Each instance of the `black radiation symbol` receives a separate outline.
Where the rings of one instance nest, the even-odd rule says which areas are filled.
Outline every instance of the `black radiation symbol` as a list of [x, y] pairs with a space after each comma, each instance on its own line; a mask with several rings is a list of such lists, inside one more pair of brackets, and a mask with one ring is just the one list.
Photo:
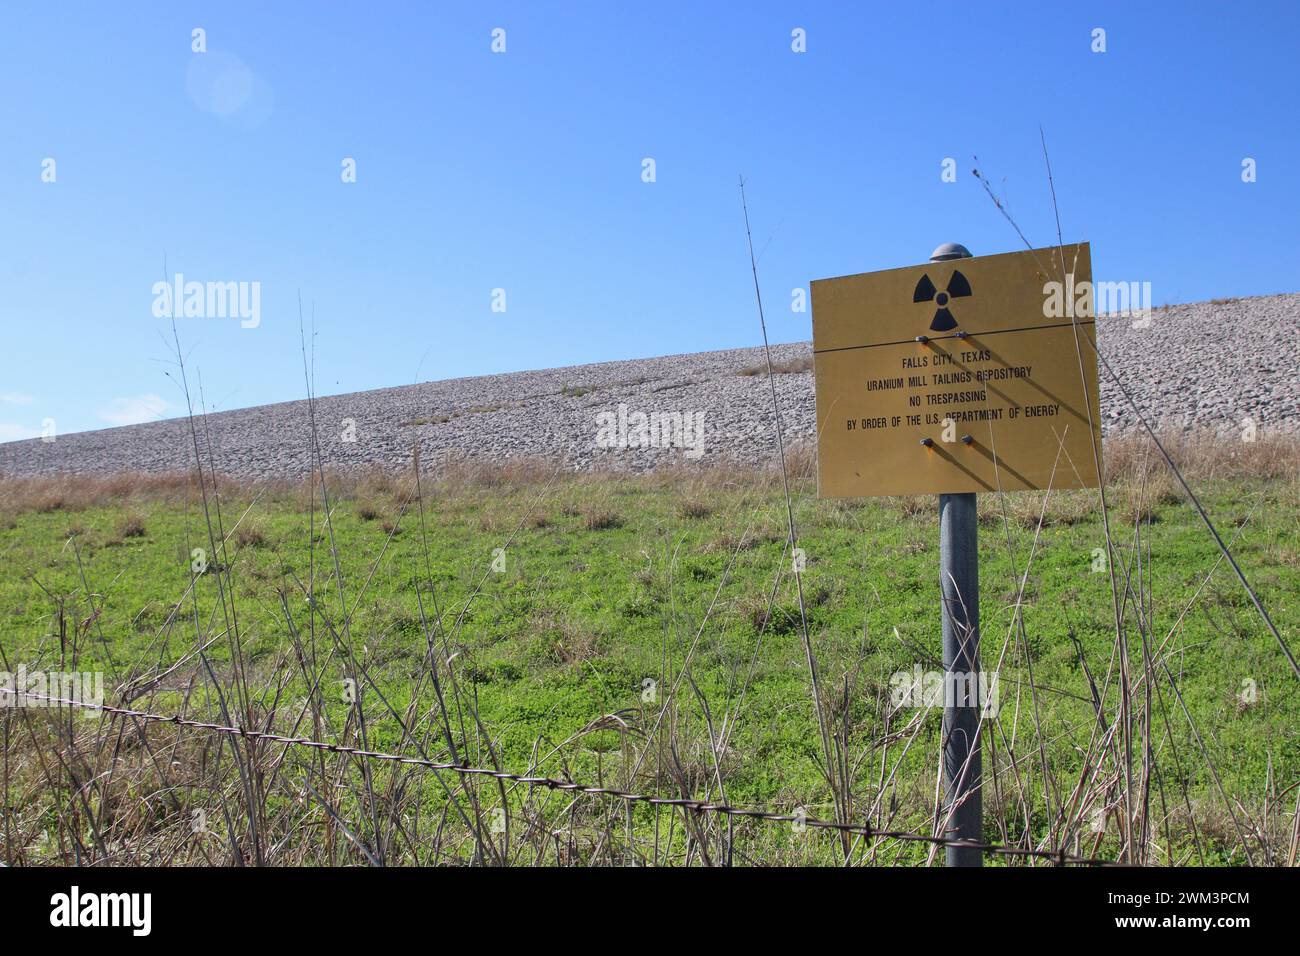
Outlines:
[[947, 307], [951, 298], [970, 296], [972, 292], [969, 282], [960, 271], [953, 271], [945, 291], [937, 291], [928, 275], [923, 275], [917, 284], [914, 294], [913, 302], [925, 302], [934, 301], [938, 307], [929, 328], [936, 332], [944, 332], [956, 328], [957, 322]]

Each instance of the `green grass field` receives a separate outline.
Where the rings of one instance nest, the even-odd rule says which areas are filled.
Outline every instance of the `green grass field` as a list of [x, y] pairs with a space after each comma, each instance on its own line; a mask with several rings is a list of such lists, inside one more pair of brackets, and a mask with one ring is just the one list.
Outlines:
[[[436, 664], [447, 698], [449, 732], [465, 762], [592, 783], [835, 818], [835, 799], [875, 827], [933, 831], [940, 714], [890, 704], [891, 674], [939, 668], [937, 509], [934, 498], [821, 501], [807, 479], [792, 488], [808, 626], [838, 770], [824, 773], [779, 477], [738, 474], [471, 479], [425, 485], [419, 502], [403, 480], [372, 478], [334, 491], [330, 528], [305, 488], [223, 488], [215, 554], [198, 489], [178, 486], [84, 496], [53, 490], [0, 500], [0, 669], [103, 671], [110, 704], [132, 687], [130, 707], [224, 721], [214, 687], [240, 723], [357, 744], [362, 714], [368, 748], [449, 758], [429, 671]], [[1096, 492], [1068, 492], [1043, 495], [981, 496], [981, 618], [983, 667], [998, 674], [1001, 711], [985, 732], [985, 835], [992, 841], [1158, 864], [1284, 862], [1292, 836], [1300, 758], [1300, 683], [1194, 511], [1167, 481], [1130, 478], [1111, 487], [1111, 518], [1130, 686], [1121, 708], [1115, 616]], [[5, 854], [11, 862], [56, 862], [84, 853], [113, 862], [222, 862], [258, 841], [269, 862], [365, 862], [343, 827], [394, 862], [472, 859], [475, 843], [428, 772], [378, 767], [369, 786], [355, 761], [296, 754], [272, 769], [285, 748], [250, 744], [243, 756], [261, 784], [242, 784], [233, 759], [200, 732], [151, 727], [138, 747], [108, 718], [61, 724], [50, 709], [26, 724], [5, 710]], [[508, 808], [509, 832], [485, 827], [505, 861], [715, 862], [729, 848], [736, 862], [843, 862], [843, 846], [831, 833], [797, 832], [787, 823], [698, 821], [678, 811], [482, 783], [460, 803]], [[1293, 641], [1300, 604], [1300, 492], [1294, 479], [1201, 480], [1196, 490], [1286, 639]], [[851, 848], [855, 863], [926, 862], [926, 844], [864, 839]], [[212, 830], [195, 835], [183, 825], [196, 807], [207, 808]], [[349, 677], [360, 685], [360, 712], [344, 695]], [[84, 783], [119, 761], [119, 779]], [[1126, 815], [1142, 844], [1125, 850]], [[169, 780], [158, 753], [175, 758]]]

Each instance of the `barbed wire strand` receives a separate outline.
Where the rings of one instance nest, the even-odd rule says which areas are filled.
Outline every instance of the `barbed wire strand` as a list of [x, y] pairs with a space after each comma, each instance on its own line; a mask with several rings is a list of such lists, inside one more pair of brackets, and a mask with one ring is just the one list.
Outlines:
[[1068, 852], [1014, 847], [993, 843], [955, 839], [900, 830], [878, 829], [865, 825], [823, 820], [802, 814], [791, 814], [687, 798], [660, 797], [543, 776], [533, 776], [379, 751], [365, 750], [344, 745], [196, 720], [175, 715], [161, 714], [0, 687], [0, 693], [26, 699], [71, 706], [134, 719], [285, 745], [309, 748], [366, 759], [456, 773], [463, 776], [480, 776], [532, 787], [544, 787], [556, 791], [605, 796], [633, 804], [673, 807], [737, 818], [797, 824], [807, 827], [860, 835], [864, 837], [977, 849], [993, 855], [1042, 859], [1060, 865], [1117, 866], [1116, 861], [1078, 856]]

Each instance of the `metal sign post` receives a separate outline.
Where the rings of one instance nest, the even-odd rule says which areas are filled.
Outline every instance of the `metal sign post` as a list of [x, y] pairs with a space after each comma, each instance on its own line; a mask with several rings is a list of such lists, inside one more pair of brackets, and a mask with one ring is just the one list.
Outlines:
[[[977, 497], [975, 493], [940, 494], [940, 565], [942, 604], [942, 656], [944, 669], [943, 768], [945, 837], [976, 842], [982, 841], [982, 823], [980, 721], [978, 567], [977, 532]], [[946, 862], [949, 867], [982, 866], [982, 850], [950, 845], [946, 847]], [[933, 251], [931, 262], [971, 257], [971, 253], [960, 244], [948, 243]]]
[[[1085, 243], [974, 258], [961, 244], [939, 246], [926, 264], [811, 281], [819, 496], [833, 498], [927, 494], [939, 495], [941, 603], [944, 671], [942, 836], [957, 841], [981, 843], [981, 716], [996, 712], [996, 682], [980, 680], [977, 493], [1092, 487], [1100, 483], [1100, 429], [1089, 243]], [[945, 846], [948, 866], [982, 866], [982, 850], [968, 846]]]

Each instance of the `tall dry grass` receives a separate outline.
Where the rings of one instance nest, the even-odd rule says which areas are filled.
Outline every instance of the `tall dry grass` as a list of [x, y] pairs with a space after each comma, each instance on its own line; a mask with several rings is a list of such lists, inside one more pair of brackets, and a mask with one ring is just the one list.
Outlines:
[[[195, 472], [166, 474], [124, 473], [108, 476], [62, 474], [33, 477], [0, 476], [0, 516], [30, 512], [79, 511], [89, 508], [148, 502], [180, 503], [200, 490]], [[1300, 480], [1300, 433], [1261, 432], [1253, 442], [1216, 432], [1167, 432], [1159, 437], [1184, 476], [1201, 482], [1221, 479]], [[421, 473], [427, 490], [450, 494], [473, 489], [525, 488], [556, 479], [598, 481], [628, 475], [620, 471], [575, 473], [561, 460], [527, 457], [500, 463], [459, 457], [425, 463]], [[750, 487], [767, 490], [780, 484], [780, 470], [773, 460], [745, 462], [730, 459], [716, 462], [668, 462], [643, 476], [656, 485], [700, 489]], [[1103, 453], [1108, 484], [1148, 483], [1157, 495], [1177, 486], [1147, 437], [1131, 433], [1105, 439]], [[416, 482], [409, 470], [364, 469], [325, 471], [331, 492], [343, 500], [378, 499], [400, 502], [411, 497]], [[238, 480], [218, 473], [214, 491], [228, 498], [245, 498], [260, 492], [270, 500], [307, 500], [309, 483], [306, 479]], [[816, 446], [810, 442], [794, 442], [787, 448], [786, 461], [792, 481], [807, 483], [816, 479]], [[898, 496], [904, 511], [912, 499], [928, 508], [929, 496]]]

